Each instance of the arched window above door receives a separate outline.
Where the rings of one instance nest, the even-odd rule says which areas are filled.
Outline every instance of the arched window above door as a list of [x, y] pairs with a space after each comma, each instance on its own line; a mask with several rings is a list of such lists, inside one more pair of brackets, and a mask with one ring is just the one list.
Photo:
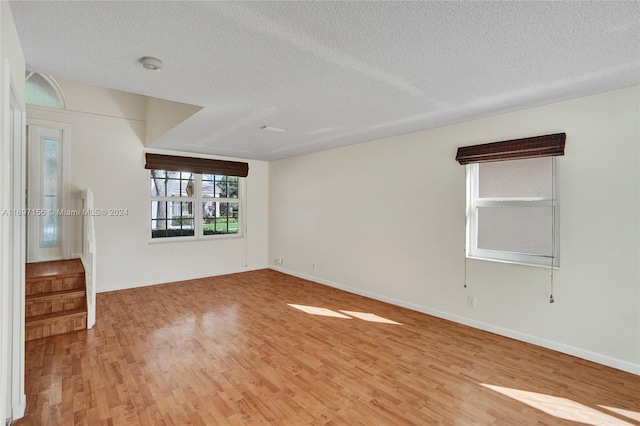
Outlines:
[[30, 71], [26, 71], [25, 80], [26, 104], [48, 107], [59, 108], [65, 109], [65, 104], [64, 97], [59, 86], [52, 77]]

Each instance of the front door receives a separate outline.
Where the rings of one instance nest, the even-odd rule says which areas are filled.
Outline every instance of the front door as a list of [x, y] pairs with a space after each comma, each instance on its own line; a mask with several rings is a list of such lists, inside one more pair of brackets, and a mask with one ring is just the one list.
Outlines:
[[28, 253], [28, 262], [36, 262], [63, 259], [65, 245], [64, 218], [65, 183], [63, 166], [64, 162], [64, 151], [63, 146], [65, 142], [64, 126], [52, 126], [28, 124], [28, 184], [27, 209], [28, 215], [27, 227]]

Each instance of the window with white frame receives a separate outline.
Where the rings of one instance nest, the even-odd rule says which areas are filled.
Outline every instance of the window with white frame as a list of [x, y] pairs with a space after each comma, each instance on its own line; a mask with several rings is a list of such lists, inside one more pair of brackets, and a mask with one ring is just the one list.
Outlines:
[[233, 234], [239, 234], [240, 188], [240, 178], [233, 176], [229, 176], [209, 174], [203, 174], [201, 177], [201, 194], [202, 216], [201, 220], [202, 226], [202, 235]]
[[558, 266], [559, 259], [558, 232], [557, 192], [555, 188], [555, 157], [538, 158], [467, 164], [467, 257], [541, 266]]
[[223, 235], [241, 235], [241, 222], [240, 218], [242, 199], [242, 181], [240, 177], [214, 174], [207, 174], [151, 169], [150, 174], [151, 206], [151, 239], [171, 238], [190, 239], [200, 239]]
[[50, 76], [37, 73], [30, 71], [25, 71], [25, 100], [27, 104], [47, 107], [60, 108], [65, 108], [65, 102], [63, 94], [57, 82]]

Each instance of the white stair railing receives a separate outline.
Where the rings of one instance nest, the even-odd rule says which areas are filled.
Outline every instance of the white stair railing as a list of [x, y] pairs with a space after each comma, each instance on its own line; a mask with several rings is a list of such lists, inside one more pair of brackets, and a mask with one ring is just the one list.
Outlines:
[[94, 218], [93, 213], [95, 208], [94, 205], [94, 196], [92, 190], [88, 188], [82, 192], [83, 206], [83, 246], [81, 259], [85, 270], [86, 286], [87, 308], [87, 328], [89, 329], [93, 327], [96, 321], [96, 248]]

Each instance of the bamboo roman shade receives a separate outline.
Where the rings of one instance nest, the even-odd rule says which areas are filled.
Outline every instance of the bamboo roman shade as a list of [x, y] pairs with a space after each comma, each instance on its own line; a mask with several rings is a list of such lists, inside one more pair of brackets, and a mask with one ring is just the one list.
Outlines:
[[146, 153], [146, 160], [145, 169], [150, 169], [165, 170], [205, 174], [211, 174], [241, 177], [247, 177], [249, 168], [247, 163], [230, 161], [189, 157], [167, 155]]
[[457, 151], [456, 160], [462, 165], [486, 162], [523, 159], [540, 157], [564, 155], [566, 133], [559, 133], [547, 135], [475, 145], [463, 147], [459, 147]]

